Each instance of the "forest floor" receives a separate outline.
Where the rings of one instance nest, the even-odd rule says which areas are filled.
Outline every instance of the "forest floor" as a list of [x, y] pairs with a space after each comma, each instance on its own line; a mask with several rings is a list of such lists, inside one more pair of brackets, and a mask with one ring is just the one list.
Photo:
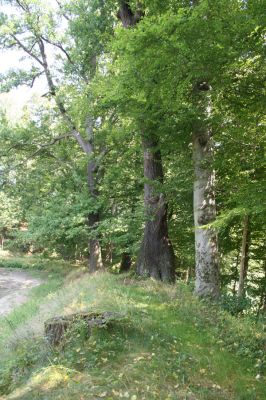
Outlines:
[[4, 268], [0, 268], [0, 316], [6, 315], [10, 312], [17, 306], [23, 303], [27, 300], [27, 296], [30, 289], [41, 284], [42, 280], [37, 278], [33, 278], [30, 274], [24, 271], [8, 269]]
[[[171, 286], [149, 280], [139, 280], [132, 276], [119, 276], [106, 273], [91, 276], [83, 269], [61, 262], [32, 261], [28, 260], [5, 261], [7, 266], [35, 267], [33, 275], [44, 281], [31, 290], [26, 301], [0, 320], [0, 399], [7, 400], [15, 399], [24, 400], [38, 399], [45, 400], [59, 399], [84, 400], [90, 399], [171, 400], [261, 400], [266, 398], [266, 385], [261, 373], [264, 333], [261, 325], [245, 318], [235, 318], [215, 306], [198, 300], [193, 296], [189, 287], [181, 283]], [[53, 316], [84, 311], [119, 311], [127, 316], [106, 329], [95, 328], [88, 339], [83, 323], [76, 325], [66, 337], [63, 345], [52, 349], [43, 337], [43, 325], [45, 320]], [[2, 268], [5, 262], [0, 262]]]

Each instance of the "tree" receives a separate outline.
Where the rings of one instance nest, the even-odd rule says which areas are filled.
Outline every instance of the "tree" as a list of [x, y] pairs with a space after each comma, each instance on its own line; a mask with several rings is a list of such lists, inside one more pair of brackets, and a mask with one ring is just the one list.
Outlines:
[[[30, 83], [42, 75], [50, 86], [46, 104], [32, 112], [32, 117], [5, 133], [1, 131], [1, 141], [4, 155], [1, 160], [2, 173], [11, 169], [16, 185], [11, 185], [12, 175], [5, 174], [14, 197], [18, 187], [23, 194], [20, 203], [29, 223], [29, 236], [40, 243], [42, 235], [47, 246], [66, 257], [83, 256], [86, 241], [91, 241], [92, 269], [99, 263], [99, 245], [105, 259], [118, 271], [122, 260], [126, 269], [135, 259], [138, 273], [171, 282], [175, 275], [188, 280], [196, 278], [195, 292], [198, 296], [217, 298], [221, 290], [239, 304], [236, 292], [240, 272], [240, 292], [253, 300], [257, 310], [263, 308], [264, 295], [263, 232], [265, 208], [263, 204], [263, 156], [265, 129], [263, 84], [265, 73], [265, 35], [261, 2], [232, 0], [211, 1], [167, 0], [163, 2], [123, 0], [115, 2], [99, 0], [65, 1], [53, 15], [40, 6], [40, 1], [16, 1], [21, 18], [11, 17], [12, 25], [2, 16], [2, 46], [21, 48], [34, 61], [31, 69], [10, 73], [2, 85], [5, 89], [20, 83]], [[66, 19], [67, 30], [63, 29], [59, 18]], [[178, 268], [174, 272], [174, 252], [178, 262]], [[51, 51], [56, 52], [56, 63], [52, 62]], [[89, 229], [84, 229], [89, 216]], [[34, 195], [39, 201], [34, 207]], [[25, 192], [26, 181], [30, 194]], [[89, 197], [85, 191], [85, 184], [89, 190]], [[42, 23], [38, 15], [45, 16]], [[219, 233], [219, 255], [217, 237]]]
[[[88, 81], [94, 73], [96, 65], [96, 58], [102, 46], [94, 46], [87, 55], [86, 63], [89, 60], [89, 66], [78, 66], [73, 62], [69, 52], [71, 40], [76, 38], [73, 36], [69, 43], [59, 42], [55, 36], [58, 22], [54, 16], [53, 11], [45, 8], [41, 0], [34, 3], [26, 1], [10, 1], [6, 3], [16, 6], [19, 12], [19, 17], [15, 16], [11, 17], [3, 16], [1, 43], [4, 48], [16, 48], [21, 50], [32, 60], [33, 64], [31, 69], [27, 74], [24, 71], [12, 72], [8, 75], [11, 80], [11, 85], [25, 83], [30, 81], [32, 85], [36, 78], [44, 74], [46, 79], [50, 97], [54, 99], [58, 110], [65, 123], [65, 128], [81, 147], [88, 160], [87, 173], [87, 178], [88, 188], [90, 196], [95, 201], [94, 211], [89, 212], [88, 223], [90, 233], [89, 248], [89, 267], [92, 272], [102, 267], [101, 249], [99, 240], [96, 229], [99, 222], [99, 212], [97, 208], [97, 199], [98, 173], [99, 163], [106, 150], [101, 150], [100, 154], [96, 154], [94, 142], [94, 129], [95, 121], [93, 117], [85, 113], [83, 117], [83, 121], [79, 121], [73, 114], [68, 106], [66, 106], [67, 100], [63, 96], [64, 89], [61, 82], [61, 87], [54, 82], [58, 75], [58, 69], [53, 71], [48, 60], [47, 46], [51, 52], [51, 47], [59, 51], [67, 59], [63, 61], [63, 65], [67, 64], [71, 72], [81, 70], [78, 74], [81, 81], [81, 85], [84, 90]], [[81, 132], [86, 133], [86, 138], [85, 140]], [[60, 79], [64, 80], [64, 74]], [[80, 17], [82, 20], [82, 15], [80, 12]]]
[[240, 269], [239, 278], [238, 295], [239, 297], [243, 297], [245, 293], [244, 285], [246, 276], [247, 276], [248, 266], [248, 259], [249, 239], [248, 240], [249, 233], [248, 220], [248, 216], [245, 216], [243, 222], [243, 234], [242, 239], [241, 254]]
[[[143, 122], [143, 116], [140, 116], [138, 124], [141, 135], [142, 145], [144, 157], [144, 175], [145, 179], [144, 190], [144, 198], [146, 217], [143, 239], [137, 262], [137, 271], [139, 275], [143, 276], [147, 275], [156, 279], [170, 282], [174, 280], [175, 272], [175, 260], [173, 248], [168, 235], [167, 216], [167, 206], [164, 194], [156, 191], [154, 184], [158, 183], [163, 184], [163, 169], [158, 137], [149, 126], [145, 130], [145, 125]], [[140, 10], [133, 11], [127, 1], [122, 1], [118, 15], [121, 20], [124, 27], [127, 28], [134, 27], [140, 19], [143, 14]]]

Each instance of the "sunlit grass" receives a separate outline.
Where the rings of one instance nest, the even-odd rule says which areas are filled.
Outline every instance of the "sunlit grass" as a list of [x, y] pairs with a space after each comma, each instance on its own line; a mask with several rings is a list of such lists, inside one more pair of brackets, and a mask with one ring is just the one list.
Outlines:
[[[180, 284], [172, 286], [148, 280], [142, 281], [111, 275], [107, 273], [91, 276], [81, 270], [76, 270], [63, 280], [57, 275], [43, 285], [34, 289], [28, 303], [19, 308], [23, 316], [16, 320], [13, 331], [9, 326], [9, 337], [5, 343], [9, 343], [9, 368], [12, 377], [5, 390], [11, 392], [5, 399], [101, 399], [164, 399], [203, 399], [237, 399], [241, 400], [264, 399], [266, 395], [265, 387], [254, 366], [254, 360], [250, 357], [239, 356], [229, 345], [229, 340], [240, 340], [236, 328], [246, 330], [245, 321], [237, 320], [194, 298], [187, 286]], [[94, 329], [90, 338], [85, 339], [82, 333], [82, 327], [78, 327], [67, 337], [64, 347], [52, 350], [42, 338], [44, 321], [52, 316], [76, 312], [85, 310], [94, 311], [112, 310], [126, 313], [126, 318], [113, 324], [107, 329]], [[220, 336], [221, 326], [229, 339]], [[262, 334], [254, 329], [253, 333]]]

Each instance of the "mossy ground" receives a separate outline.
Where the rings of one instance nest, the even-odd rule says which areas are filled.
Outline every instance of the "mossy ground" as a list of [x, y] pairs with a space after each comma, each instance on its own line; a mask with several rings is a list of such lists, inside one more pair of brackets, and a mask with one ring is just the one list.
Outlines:
[[[152, 281], [112, 275], [107, 273], [91, 276], [79, 268], [73, 269], [67, 276], [63, 276], [64, 264], [57, 263], [58, 272], [54, 263], [46, 263], [46, 283], [32, 290], [28, 301], [0, 321], [0, 388], [3, 400], [18, 399], [22, 400], [49, 399], [110, 399], [152, 400], [189, 399], [229, 399], [254, 400], [266, 398], [266, 388], [260, 369], [263, 335], [261, 328], [250, 322], [232, 317], [213, 306], [199, 301], [193, 297], [189, 288], [181, 283], [171, 286]], [[64, 345], [56, 349], [49, 348], [42, 336], [44, 320], [52, 316], [81, 310], [100, 311], [111, 310], [126, 313], [126, 318], [113, 324], [107, 329], [94, 329], [91, 336], [87, 339], [83, 324], [75, 326], [67, 336]]]

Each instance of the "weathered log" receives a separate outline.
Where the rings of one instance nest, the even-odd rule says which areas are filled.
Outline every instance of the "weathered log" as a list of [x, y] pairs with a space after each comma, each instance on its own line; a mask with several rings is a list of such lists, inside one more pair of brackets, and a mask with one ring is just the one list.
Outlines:
[[90, 336], [91, 328], [96, 326], [99, 327], [105, 327], [109, 323], [114, 320], [122, 319], [124, 315], [118, 313], [112, 312], [104, 312], [100, 313], [94, 312], [83, 312], [81, 313], [77, 313], [64, 316], [57, 316], [47, 320], [44, 324], [44, 328], [45, 336], [48, 341], [50, 345], [55, 346], [61, 343], [64, 337], [65, 332], [76, 323], [80, 321], [85, 321], [87, 325], [88, 329], [88, 336]]

